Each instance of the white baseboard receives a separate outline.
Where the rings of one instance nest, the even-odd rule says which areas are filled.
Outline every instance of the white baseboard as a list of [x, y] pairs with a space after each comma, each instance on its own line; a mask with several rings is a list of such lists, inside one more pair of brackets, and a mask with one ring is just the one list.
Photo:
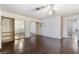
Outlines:
[[52, 38], [61, 39], [60, 37], [53, 37], [45, 35], [40, 35], [43, 36]]

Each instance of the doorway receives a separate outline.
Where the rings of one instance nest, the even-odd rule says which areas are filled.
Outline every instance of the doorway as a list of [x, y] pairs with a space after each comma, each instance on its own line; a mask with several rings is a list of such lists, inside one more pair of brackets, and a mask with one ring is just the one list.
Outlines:
[[12, 45], [13, 43], [14, 45], [14, 36], [15, 38], [14, 30], [15, 32], [14, 28], [15, 30], [14, 25], [14, 19], [13, 18], [5, 17], [1, 17], [1, 30], [2, 42], [2, 49], [6, 48], [4, 47], [9, 47], [10, 43], [9, 45], [10, 41]]
[[31, 29], [30, 27], [30, 33], [31, 37], [36, 35], [36, 29], [37, 31], [36, 26], [36, 22], [31, 22], [31, 27], [30, 25]]
[[[10, 51], [14, 50], [12, 49], [17, 50], [19, 49], [19, 46], [21, 49], [21, 42], [24, 40], [20, 40], [25, 38], [24, 35], [25, 37], [24, 28], [24, 20], [11, 18], [7, 17], [3, 17], [2, 15], [1, 20], [1, 30], [2, 44], [2, 49], [1, 49], [3, 53], [5, 53], [9, 51]], [[17, 49], [15, 49], [15, 48], [16, 48]]]
[[38, 35], [40, 35], [40, 22], [36, 22], [32, 21], [31, 23], [30, 21], [30, 36], [32, 37]]

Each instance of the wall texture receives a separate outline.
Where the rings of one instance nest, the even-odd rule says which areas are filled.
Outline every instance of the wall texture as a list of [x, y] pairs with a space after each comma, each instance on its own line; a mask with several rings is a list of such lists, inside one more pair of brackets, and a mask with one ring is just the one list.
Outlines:
[[61, 38], [60, 35], [61, 26], [60, 25], [61, 21], [60, 23], [61, 19], [60, 21], [60, 16], [56, 16], [51, 18], [45, 19], [42, 20], [41, 29], [41, 33], [42, 35], [54, 38], [59, 38], [60, 39]]
[[24, 33], [24, 20], [20, 19], [18, 19], [16, 20], [15, 18], [15, 33]]
[[[50, 19], [43, 19], [42, 22], [41, 29], [41, 33], [42, 35], [54, 38], [60, 38], [60, 33], [61, 35], [60, 31], [61, 33], [61, 25], [60, 27], [61, 21], [59, 16], [55, 16], [57, 17], [48, 18]], [[72, 16], [64, 16], [63, 19], [63, 37], [69, 38], [67, 37], [69, 37], [68, 34], [68, 30], [69, 32], [68, 26], [70, 28], [68, 24], [68, 22], [74, 20], [79, 19], [79, 15], [74, 15]], [[73, 32], [75, 30], [76, 26], [74, 26], [72, 30]], [[77, 20], [77, 26], [79, 22]], [[72, 25], [71, 24], [71, 26], [72, 26]]]

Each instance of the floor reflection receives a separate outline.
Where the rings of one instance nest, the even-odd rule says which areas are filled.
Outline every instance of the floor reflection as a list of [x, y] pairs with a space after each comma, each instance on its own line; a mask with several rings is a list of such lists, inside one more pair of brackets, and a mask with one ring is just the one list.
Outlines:
[[15, 51], [20, 53], [23, 52], [24, 46], [24, 39], [19, 39], [21, 40], [15, 40], [14, 45], [14, 47]]
[[75, 53], [79, 53], [78, 50], [78, 42], [77, 33], [74, 33], [72, 36], [72, 46], [74, 47], [72, 47], [74, 51], [72, 52]]
[[15, 40], [14, 47], [15, 54], [16, 53], [21, 53], [25, 52], [27, 52], [25, 53], [30, 52], [30, 39], [17, 39], [19, 40]]
[[14, 41], [14, 44], [11, 43], [13, 42], [5, 44], [4, 47], [1, 52], [1, 53], [5, 52], [3, 53], [18, 53], [29, 54], [27, 53], [32, 54], [54, 54], [52, 53], [57, 54], [68, 54], [75, 53], [79, 53], [78, 50], [78, 44], [77, 39], [73, 36], [75, 38], [71, 39], [73, 38], [65, 38], [60, 40], [60, 39], [46, 37], [44, 36], [34, 36], [34, 37], [23, 39], [18, 39]]

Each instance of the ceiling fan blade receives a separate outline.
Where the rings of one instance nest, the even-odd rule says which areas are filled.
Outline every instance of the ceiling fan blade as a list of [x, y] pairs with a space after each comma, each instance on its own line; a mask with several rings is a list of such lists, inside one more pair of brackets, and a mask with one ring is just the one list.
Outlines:
[[48, 14], [51, 15], [55, 15], [56, 14], [54, 8], [55, 4], [51, 4], [49, 5], [48, 6], [49, 10]]

